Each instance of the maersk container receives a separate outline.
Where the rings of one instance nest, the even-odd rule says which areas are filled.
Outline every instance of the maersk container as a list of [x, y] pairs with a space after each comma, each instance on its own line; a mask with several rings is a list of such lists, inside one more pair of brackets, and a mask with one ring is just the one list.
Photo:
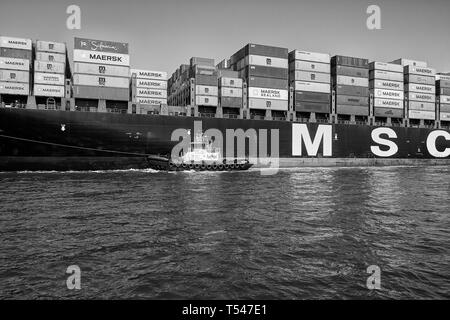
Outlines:
[[376, 62], [371, 62], [369, 65], [369, 69], [372, 70], [379, 70], [393, 72], [403, 73], [403, 66], [401, 65], [396, 64], [392, 63]]
[[336, 108], [336, 112], [337, 114], [346, 115], [365, 116], [369, 116], [369, 107], [367, 106], [360, 106], [342, 105], [338, 105], [337, 103]]
[[277, 58], [265, 56], [254, 55], [250, 55], [245, 57], [245, 65], [254, 65], [271, 67], [282, 68], [288, 68], [288, 59], [286, 58]]
[[436, 116], [436, 113], [434, 112], [428, 111], [412, 110], [408, 110], [408, 117], [411, 119], [418, 119], [431, 120], [435, 120]]
[[36, 96], [41, 97], [39, 96], [46, 97], [64, 97], [65, 95], [65, 86], [44, 85], [42, 84], [34, 84], [34, 88], [33, 93]]
[[379, 80], [369, 80], [369, 88], [372, 89], [382, 89], [395, 90], [404, 91], [404, 83], [399, 81]]
[[331, 70], [332, 75], [339, 75], [353, 77], [360, 77], [367, 78], [369, 75], [369, 70], [365, 68], [351, 67], [347, 66], [337, 65], [338, 66], [334, 66]]
[[220, 80], [220, 85], [223, 87], [229, 87], [238, 88], [242, 88], [243, 84], [243, 80], [239, 78], [233, 78], [225, 77], [221, 77]]
[[294, 50], [289, 53], [289, 61], [299, 60], [306, 61], [330, 64], [330, 55], [325, 53], [321, 53], [311, 52], [299, 50]]
[[440, 112], [449, 113], [450, 113], [450, 104], [440, 104]]
[[195, 91], [196, 95], [214, 96], [218, 96], [218, 87], [216, 86], [210, 86], [200, 85], [196, 85], [195, 87]]
[[0, 81], [3, 82], [14, 82], [25, 83], [29, 83], [30, 79], [30, 74], [28, 71], [8, 70], [0, 70]]
[[315, 72], [326, 73], [330, 74], [331, 72], [331, 67], [329, 63], [322, 63], [306, 61], [300, 61], [296, 60], [298, 61], [293, 61], [289, 63], [289, 70], [292, 71], [300, 71]]
[[243, 94], [243, 90], [240, 88], [234, 88], [226, 87], [222, 87], [220, 90], [220, 96], [223, 97], [238, 97], [242, 98]]
[[66, 58], [65, 54], [51, 53], [42, 52], [38, 52], [37, 51], [35, 60], [45, 61], [56, 62], [64, 63], [66, 62]]
[[359, 96], [369, 96], [369, 88], [365, 86], [364, 87], [358, 86], [338, 85], [335, 88], [336, 94], [344, 95]]
[[167, 91], [165, 90], [150, 89], [140, 88], [136, 88], [136, 95], [137, 97], [154, 98], [167, 99]]
[[166, 81], [167, 79], [167, 74], [166, 72], [158, 71], [145, 70], [137, 69], [131, 69], [129, 74], [136, 74], [136, 78], [139, 79], [158, 80], [162, 81]]
[[280, 111], [287, 111], [288, 109], [288, 101], [286, 100], [267, 99], [257, 98], [249, 98], [248, 101], [248, 107], [251, 109], [266, 109]]
[[339, 76], [336, 76], [336, 84], [338, 85], [342, 85], [359, 86], [368, 87], [369, 82], [368, 78], [355, 77], [341, 76], [337, 75]]
[[122, 54], [106, 52], [86, 51], [88, 50], [73, 49], [73, 62], [81, 62], [112, 65], [126, 66], [130, 66], [130, 56], [127, 54]]
[[252, 87], [248, 87], [248, 97], [251, 98], [274, 99], [272, 100], [286, 100], [286, 102], [289, 98], [289, 95], [288, 90], [284, 90], [272, 88], [264, 88]]
[[439, 95], [440, 103], [443, 104], [450, 104], [450, 96], [441, 95], [440, 97]]
[[416, 92], [425, 93], [434, 94], [436, 93], [436, 89], [434, 85], [430, 86], [432, 85], [416, 84], [410, 83], [406, 85], [405, 91], [410, 92]]
[[211, 106], [218, 106], [218, 97], [216, 96], [208, 96], [196, 95], [195, 97], [196, 101], [196, 105]]
[[404, 112], [402, 107], [402, 109], [396, 108], [387, 108], [375, 107], [374, 110], [374, 115], [377, 117], [382, 117], [399, 118], [403, 118], [404, 116]]
[[327, 102], [321, 102], [301, 101], [295, 101], [294, 106], [295, 111], [300, 112], [306, 112], [325, 113], [330, 113], [330, 104]]
[[0, 82], [0, 94], [22, 95], [26, 95], [28, 96], [30, 92], [28, 83], [24, 83], [4, 82]]
[[156, 106], [163, 105], [167, 105], [167, 99], [152, 98], [140, 97], [136, 97], [136, 102], [145, 105], [151, 105]]
[[32, 52], [29, 50], [18, 49], [8, 48], [0, 48], [0, 57], [14, 58], [18, 59], [22, 59], [31, 60], [32, 58]]
[[7, 48], [23, 50], [31, 51], [32, 49], [32, 41], [29, 39], [20, 38], [12, 37], [0, 36], [0, 48]]
[[313, 92], [299, 91], [295, 91], [294, 96], [295, 101], [298, 102], [313, 102], [328, 103], [328, 105], [331, 101], [331, 95], [328, 93]]
[[344, 56], [336, 55], [338, 56], [333, 56], [331, 59], [331, 64], [333, 65], [337, 65], [355, 67], [367, 68], [369, 67], [369, 63], [368, 59]]
[[337, 104], [342, 105], [361, 106], [368, 106], [369, 104], [369, 97], [351, 96], [338, 95], [337, 94], [336, 99]]
[[449, 121], [450, 121], [450, 112], [445, 112], [447, 113], [441, 112], [440, 115], [440, 120]]
[[392, 72], [380, 70], [370, 70], [369, 74], [369, 78], [372, 80], [385, 80], [403, 82], [404, 80], [404, 76], [402, 73]]
[[414, 74], [424, 76], [435, 76], [436, 74], [436, 70], [432, 68], [430, 68], [414, 66], [409, 65], [404, 68], [404, 73], [407, 74]]
[[375, 98], [390, 99], [404, 100], [404, 92], [402, 91], [393, 90], [379, 89], [374, 89], [373, 92]]
[[403, 100], [383, 99], [379, 98], [375, 98], [374, 101], [374, 107], [388, 108], [395, 109], [403, 109], [404, 107], [404, 102]]
[[288, 90], [288, 83], [287, 79], [263, 78], [265, 77], [249, 77], [247, 80], [247, 85], [250, 87], [272, 88], [287, 90]]
[[431, 76], [424, 76], [412, 74], [406, 74], [404, 78], [405, 83], [413, 83], [429, 85], [435, 85], [435, 77]]
[[36, 41], [36, 51], [39, 52], [59, 53], [64, 54], [66, 53], [66, 47], [65, 43], [52, 42], [48, 41], [43, 41], [40, 40]]
[[34, 75], [34, 82], [35, 84], [56, 85], [60, 85], [64, 86], [65, 84], [65, 78], [63, 74], [59, 74], [43, 73], [35, 72]]
[[243, 105], [243, 101], [242, 97], [230, 97], [222, 96], [220, 99], [220, 103], [222, 107], [228, 107], [237, 108], [241, 108]]
[[111, 88], [95, 86], [87, 86], [75, 85], [72, 87], [73, 91], [73, 98], [92, 99], [101, 99], [117, 101], [129, 101], [129, 88]]
[[330, 94], [331, 90], [330, 84], [321, 83], [317, 83], [301, 81], [296, 81], [292, 84], [294, 84], [294, 90], [297, 91], [302, 91], [317, 92], [326, 93]]
[[413, 101], [409, 101], [408, 106], [409, 109], [412, 110], [432, 111], [434, 112], [436, 111], [436, 107], [435, 103], [428, 103]]
[[242, 77], [240, 78], [258, 77], [265, 77], [279, 79], [283, 79], [287, 80], [288, 78], [288, 69], [286, 68], [279, 68], [271, 67], [257, 66], [251, 65], [246, 67], [242, 70], [240, 75]]
[[249, 55], [258, 55], [279, 58], [288, 59], [288, 49], [286, 48], [276, 47], [263, 45], [253, 44], [248, 44], [237, 52], [230, 57], [230, 64], [234, 64], [238, 61]]
[[75, 62], [73, 65], [73, 73], [89, 74], [94, 75], [114, 76], [121, 77], [130, 77], [130, 71], [129, 67], [116, 66], [100, 64], [84, 63]]
[[73, 81], [74, 85], [91, 86], [105, 87], [116, 88], [129, 88], [129, 84], [130, 82], [129, 78], [114, 77], [100, 76], [93, 75], [77, 74], [73, 74]]
[[65, 65], [64, 63], [56, 62], [46, 62], [35, 60], [34, 63], [34, 71], [36, 72], [40, 72], [57, 73], [64, 74], [65, 72]]
[[136, 82], [136, 87], [142, 88], [153, 89], [162, 89], [166, 90], [167, 88], [167, 81], [153, 80], [141, 79], [137, 79]]
[[191, 57], [190, 61], [190, 65], [193, 66], [197, 65], [202, 66], [206, 66], [215, 67], [215, 61], [214, 59], [198, 57]]
[[290, 73], [290, 81], [305, 81], [314, 82], [325, 83], [329, 84], [331, 80], [330, 74], [324, 73], [313, 72], [299, 71], [294, 71]]
[[427, 62], [425, 62], [416, 60], [402, 58], [392, 61], [392, 63], [397, 64], [404, 66], [412, 65], [413, 66], [423, 67], [427, 67]]
[[5, 57], [0, 57], [0, 69], [15, 70], [25, 71], [29, 71], [30, 69], [30, 61], [25, 59], [20, 59]]
[[406, 98], [410, 101], [432, 102], [434, 103], [436, 99], [436, 96], [433, 94], [416, 93], [412, 92], [406, 92], [405, 95]]

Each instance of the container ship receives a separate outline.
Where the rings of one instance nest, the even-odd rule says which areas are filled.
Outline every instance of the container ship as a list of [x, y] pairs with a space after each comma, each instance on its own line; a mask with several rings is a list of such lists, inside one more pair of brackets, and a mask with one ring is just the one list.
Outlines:
[[131, 68], [129, 44], [111, 41], [75, 38], [71, 62], [66, 43], [0, 36], [0, 171], [47, 170], [97, 170], [149, 168], [149, 157], [158, 156], [175, 161], [196, 135], [204, 133], [215, 147], [220, 147], [225, 158], [246, 158], [257, 167], [331, 166], [427, 164], [446, 165], [450, 163], [450, 73], [438, 73], [425, 62], [401, 58], [390, 62], [369, 61], [363, 58], [318, 53], [250, 43], [216, 65], [214, 59], [193, 57], [169, 76], [166, 72], [153, 71], [151, 67]]

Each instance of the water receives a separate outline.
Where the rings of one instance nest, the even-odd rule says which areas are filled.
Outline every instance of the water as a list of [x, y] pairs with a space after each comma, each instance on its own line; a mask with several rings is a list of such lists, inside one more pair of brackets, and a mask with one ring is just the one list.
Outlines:
[[[273, 176], [262, 176], [259, 171], [223, 173], [158, 173], [153, 171], [5, 173], [0, 173], [0, 298], [63, 299], [95, 298], [198, 299], [237, 299], [412, 298], [417, 299], [450, 298], [450, 167], [392, 167], [388, 168], [320, 168], [283, 170]], [[81, 269], [81, 291], [68, 290], [66, 285], [68, 265], [78, 265]], [[381, 290], [367, 290], [367, 269], [371, 264], [381, 267]]]

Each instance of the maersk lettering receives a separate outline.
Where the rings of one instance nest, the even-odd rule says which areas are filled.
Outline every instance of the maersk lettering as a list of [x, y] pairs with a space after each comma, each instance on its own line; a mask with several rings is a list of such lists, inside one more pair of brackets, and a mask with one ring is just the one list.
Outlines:
[[162, 76], [162, 74], [161, 73], [147, 72], [139, 72], [138, 76], [141, 77], [152, 77], [161, 78]]
[[415, 72], [424, 73], [432, 74], [432, 71], [429, 69], [418, 68], [414, 69], [417, 71]]
[[112, 56], [97, 54], [91, 54], [93, 53], [89, 54], [89, 58], [93, 60], [111, 61], [116, 62], [122, 62], [122, 57]]

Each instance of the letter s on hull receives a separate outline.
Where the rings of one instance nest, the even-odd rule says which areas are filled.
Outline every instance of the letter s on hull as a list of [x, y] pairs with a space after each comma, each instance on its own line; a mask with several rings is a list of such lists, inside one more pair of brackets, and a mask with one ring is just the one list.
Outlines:
[[384, 128], [380, 127], [373, 130], [371, 134], [372, 139], [375, 143], [389, 147], [389, 149], [385, 151], [381, 150], [380, 146], [371, 146], [371, 152], [375, 155], [379, 157], [389, 157], [394, 156], [398, 152], [398, 148], [397, 144], [392, 141], [379, 137], [384, 134], [391, 138], [398, 138], [394, 130], [390, 128]]
[[450, 133], [446, 131], [440, 130], [435, 130], [437, 131], [433, 131], [428, 135], [427, 140], [427, 147], [428, 151], [433, 157], [440, 158], [445, 158], [450, 156], [450, 148], [447, 148], [443, 151], [438, 151], [436, 147], [436, 141], [439, 136], [443, 137], [448, 141], [450, 141]]

